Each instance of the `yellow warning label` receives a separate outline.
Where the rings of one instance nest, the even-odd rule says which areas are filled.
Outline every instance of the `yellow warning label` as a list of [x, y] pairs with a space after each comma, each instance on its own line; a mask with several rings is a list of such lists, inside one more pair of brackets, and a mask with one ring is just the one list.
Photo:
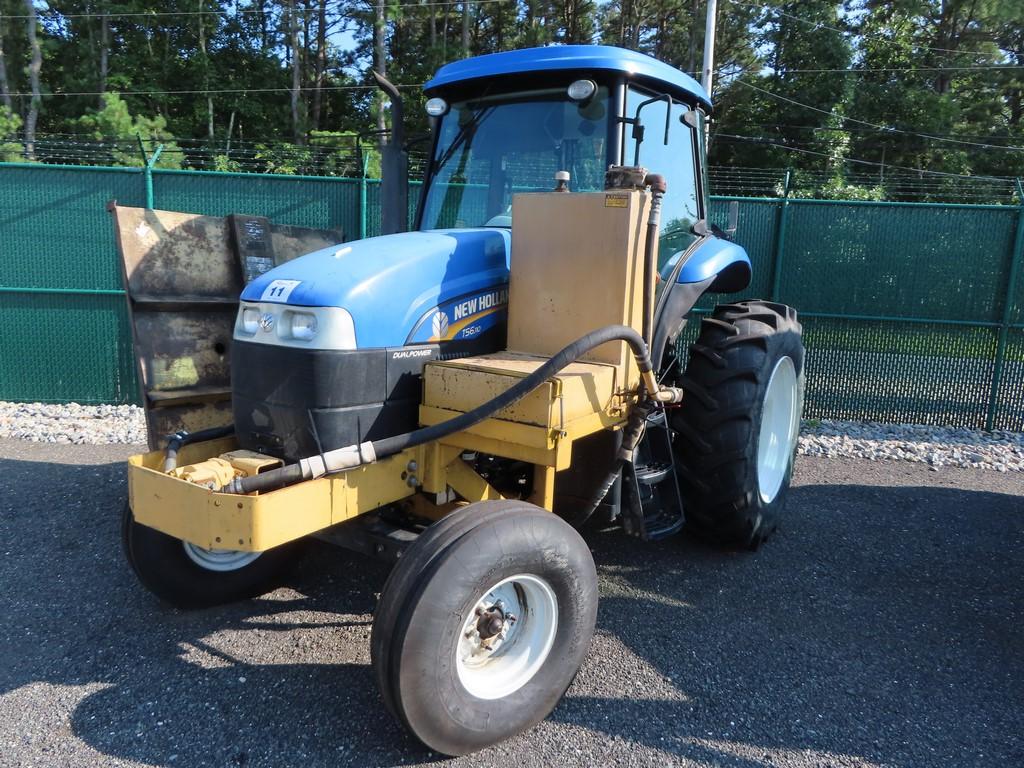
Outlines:
[[629, 194], [606, 194], [605, 199], [604, 206], [614, 208], [628, 208]]

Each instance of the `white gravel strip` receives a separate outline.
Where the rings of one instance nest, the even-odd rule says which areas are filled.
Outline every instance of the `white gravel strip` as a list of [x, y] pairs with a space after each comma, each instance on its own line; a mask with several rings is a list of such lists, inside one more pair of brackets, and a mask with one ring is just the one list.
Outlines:
[[36, 442], [86, 444], [145, 444], [147, 439], [143, 408], [131, 405], [82, 405], [75, 403], [66, 404], [14, 403], [0, 401], [0, 438], [14, 438]]
[[[1024, 470], [1024, 433], [910, 425], [894, 425], [871, 422], [819, 421], [812, 420], [803, 422], [798, 450], [801, 455], [835, 458], [847, 457], [874, 460], [900, 460], [927, 464], [937, 470], [945, 466], [989, 469], [1002, 472]], [[0, 438], [14, 438], [38, 442], [86, 444], [145, 444], [147, 440], [143, 411], [139, 406], [29, 404], [0, 402]]]
[[1024, 433], [915, 425], [895, 425], [872, 422], [819, 421], [811, 420], [803, 423], [798, 448], [801, 455], [835, 458], [844, 457], [868, 459], [873, 461], [898, 460], [927, 464], [934, 470], [946, 467], [982, 468], [1003, 472], [1024, 470]]

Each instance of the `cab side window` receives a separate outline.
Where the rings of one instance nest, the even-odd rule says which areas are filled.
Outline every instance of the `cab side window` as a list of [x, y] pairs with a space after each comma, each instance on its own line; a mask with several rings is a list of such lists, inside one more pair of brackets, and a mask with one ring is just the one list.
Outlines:
[[[639, 117], [644, 129], [644, 137], [640, 144], [639, 165], [666, 178], [668, 189], [663, 201], [658, 264], [659, 272], [672, 255], [688, 247], [696, 238], [690, 228], [703, 217], [695, 156], [696, 131], [681, 119], [689, 109], [685, 104], [673, 103], [670, 108], [666, 99], [648, 104], [641, 109]], [[627, 92], [626, 117], [634, 118], [638, 106], [655, 94], [631, 87]], [[627, 124], [624, 128], [624, 163], [630, 165], [634, 162], [637, 141], [633, 136], [633, 127]], [[665, 144], [666, 115], [669, 109], [668, 118], [668, 145]]]

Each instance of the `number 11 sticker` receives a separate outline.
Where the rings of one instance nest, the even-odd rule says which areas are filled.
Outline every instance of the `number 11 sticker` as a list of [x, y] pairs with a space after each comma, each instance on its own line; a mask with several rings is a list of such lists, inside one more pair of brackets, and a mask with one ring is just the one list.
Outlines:
[[275, 279], [264, 290], [261, 296], [261, 301], [268, 301], [285, 303], [294, 289], [302, 282], [298, 280]]

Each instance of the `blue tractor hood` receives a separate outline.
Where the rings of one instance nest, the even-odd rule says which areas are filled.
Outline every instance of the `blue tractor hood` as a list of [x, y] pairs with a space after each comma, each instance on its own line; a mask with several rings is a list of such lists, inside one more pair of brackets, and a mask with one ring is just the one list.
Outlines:
[[249, 283], [241, 295], [242, 301], [279, 303], [296, 306], [344, 308], [352, 315], [358, 348], [363, 349], [404, 345], [433, 339], [429, 331], [431, 316], [442, 315], [455, 321], [452, 312], [469, 297], [488, 300], [489, 306], [506, 303], [511, 235], [508, 229], [477, 228], [408, 232], [375, 237], [322, 249], [281, 265]]

